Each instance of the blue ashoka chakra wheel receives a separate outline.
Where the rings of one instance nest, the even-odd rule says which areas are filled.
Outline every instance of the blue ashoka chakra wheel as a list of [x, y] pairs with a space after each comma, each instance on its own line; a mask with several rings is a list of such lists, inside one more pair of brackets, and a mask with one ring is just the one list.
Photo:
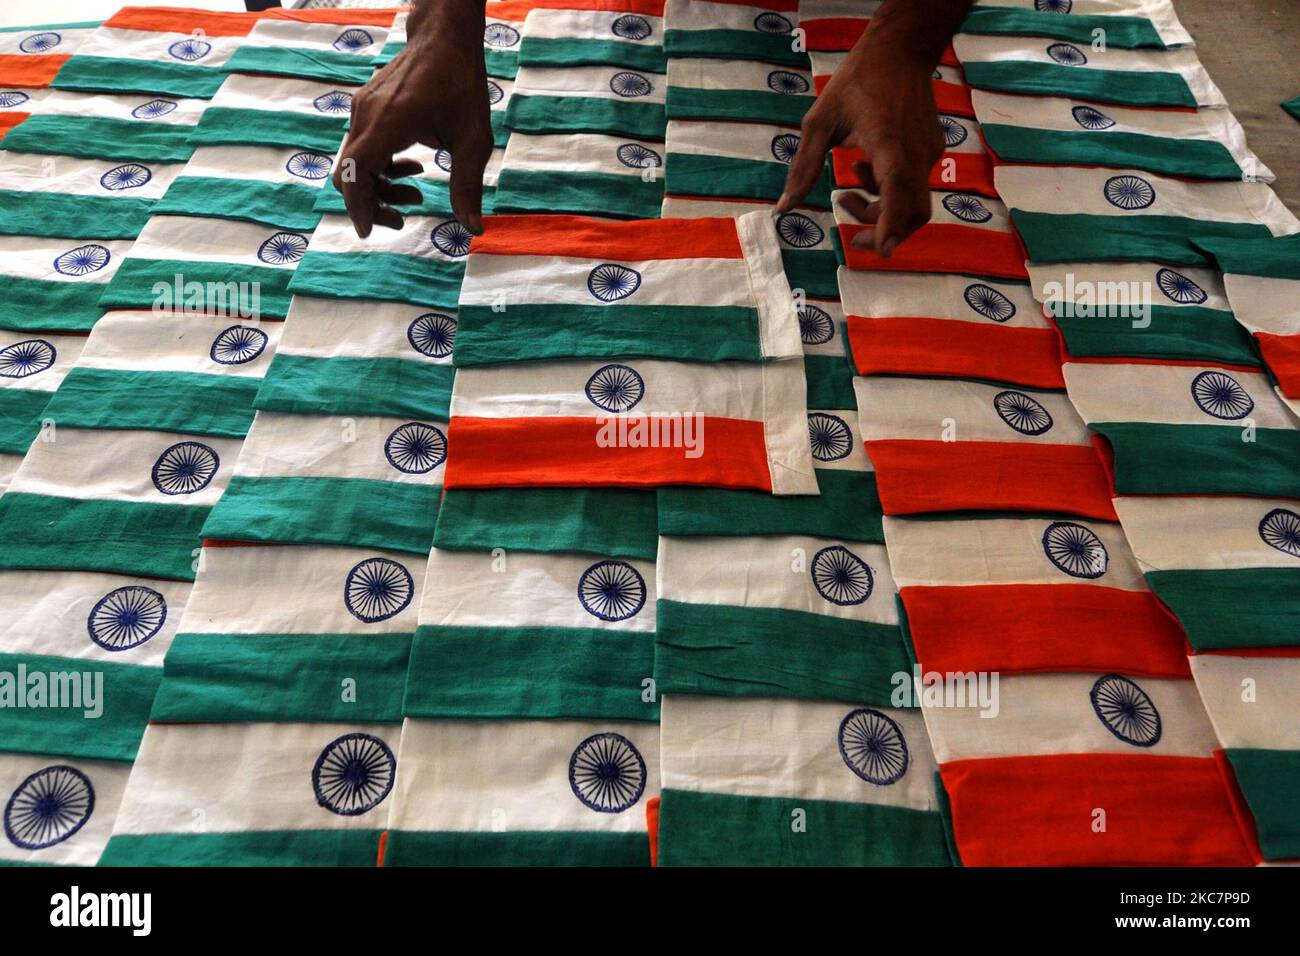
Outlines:
[[504, 91], [502, 87], [494, 81], [489, 79], [487, 82], [489, 106], [494, 105], [500, 102], [504, 96]]
[[220, 460], [215, 450], [201, 442], [185, 441], [171, 445], [159, 457], [153, 466], [151, 474], [154, 485], [163, 494], [175, 496], [193, 494], [208, 486], [219, 468]]
[[271, 236], [260, 245], [257, 254], [259, 260], [272, 264], [284, 264], [297, 262], [303, 257], [308, 245], [308, 239], [300, 234], [288, 232], [279, 232]]
[[621, 38], [632, 40], [642, 40], [648, 38], [652, 32], [652, 27], [648, 20], [640, 16], [630, 14], [621, 16], [614, 20], [611, 26], [612, 33]]
[[1035, 399], [1020, 391], [1008, 390], [997, 394], [993, 401], [994, 409], [1006, 424], [1019, 433], [1032, 436], [1043, 434], [1053, 428], [1053, 418], [1044, 406]]
[[792, 212], [779, 216], [776, 225], [777, 232], [781, 239], [791, 246], [798, 248], [808, 248], [818, 245], [825, 237], [823, 230], [814, 220], [805, 215]]
[[641, 74], [629, 71], [620, 71], [612, 76], [609, 82], [609, 88], [617, 95], [624, 97], [640, 97], [650, 94], [653, 90], [653, 86], [649, 80]]
[[334, 90], [316, 97], [313, 101], [314, 108], [323, 113], [336, 114], [350, 113], [352, 102], [352, 93], [340, 90]]
[[1198, 407], [1207, 414], [1222, 420], [1238, 420], [1243, 418], [1253, 410], [1254, 404], [1253, 400], [1243, 387], [1234, 379], [1225, 373], [1217, 371], [1206, 371], [1198, 374], [1191, 383], [1191, 394]]
[[484, 40], [486, 45], [498, 48], [509, 48], [520, 42], [520, 34], [516, 29], [504, 23], [492, 22], [485, 25]]
[[988, 210], [978, 198], [967, 194], [954, 193], [945, 196], [941, 202], [944, 208], [957, 218], [970, 223], [982, 223], [987, 222], [993, 218], [992, 212]]
[[969, 133], [966, 127], [956, 119], [948, 116], [939, 116], [939, 122], [945, 145], [950, 148], [962, 144], [968, 137]]
[[152, 171], [141, 164], [129, 163], [117, 166], [105, 172], [100, 178], [100, 183], [103, 188], [112, 191], [120, 191], [139, 187], [149, 182], [152, 177]]
[[1300, 557], [1300, 515], [1288, 509], [1279, 508], [1269, 511], [1259, 523], [1258, 532], [1264, 543], [1278, 550], [1295, 557]]
[[223, 330], [214, 338], [210, 352], [211, 359], [219, 364], [230, 365], [245, 364], [252, 361], [262, 354], [268, 344], [268, 336], [262, 330], [243, 325], [234, 325]]
[[310, 151], [301, 151], [292, 155], [286, 163], [285, 169], [292, 175], [302, 179], [315, 181], [325, 179], [330, 173], [332, 165], [332, 158], [324, 154]]
[[178, 104], [174, 101], [161, 98], [150, 100], [132, 109], [132, 116], [139, 119], [154, 119], [172, 113], [178, 108]]
[[57, 350], [53, 344], [43, 339], [30, 339], [14, 343], [0, 349], [0, 377], [19, 379], [28, 377], [49, 369], [54, 363], [57, 357]]
[[835, 545], [821, 549], [814, 555], [810, 567], [813, 582], [819, 594], [830, 603], [840, 606], [862, 605], [870, 596], [874, 586], [874, 577], [870, 568], [865, 562], [846, 547]]
[[757, 15], [753, 22], [754, 28], [760, 32], [771, 34], [789, 34], [794, 28], [791, 21], [778, 13], [767, 11]]
[[1155, 190], [1148, 181], [1140, 177], [1131, 175], [1121, 175], [1109, 178], [1104, 185], [1104, 196], [1112, 205], [1125, 210], [1145, 209], [1154, 203], [1156, 196]]
[[892, 718], [877, 710], [869, 708], [857, 708], [845, 716], [840, 725], [838, 733], [839, 750], [845, 763], [857, 776], [870, 783], [883, 786], [897, 783], [906, 773], [909, 763], [909, 753], [901, 728]]
[[1207, 301], [1209, 294], [1191, 279], [1172, 269], [1166, 268], [1160, 268], [1156, 274], [1156, 282], [1163, 294], [1172, 301], [1182, 304], [1201, 304]]
[[443, 313], [429, 312], [416, 317], [408, 326], [407, 337], [412, 347], [418, 352], [431, 357], [442, 358], [450, 355], [453, 349], [457, 325], [456, 320], [449, 315]]
[[176, 59], [187, 62], [197, 61], [207, 56], [212, 51], [212, 45], [206, 41], [191, 37], [171, 44], [168, 48], [168, 53]]
[[318, 804], [331, 812], [345, 816], [356, 816], [373, 809], [387, 797], [394, 785], [396, 760], [390, 747], [380, 738], [364, 733], [350, 733], [335, 739], [320, 752], [312, 771], [312, 785]]
[[611, 622], [626, 620], [638, 614], [644, 606], [647, 598], [647, 588], [643, 577], [630, 563], [614, 560], [603, 560], [587, 568], [580, 577], [577, 587], [577, 595], [584, 609], [599, 620]]
[[1017, 309], [1008, 297], [990, 286], [980, 283], [976, 283], [969, 286], [964, 290], [963, 297], [970, 308], [980, 314], [996, 322], [1006, 322], [1016, 314]]
[[142, 586], [123, 586], [108, 592], [94, 605], [87, 618], [88, 633], [93, 642], [108, 651], [115, 652], [128, 650], [144, 644], [158, 634], [166, 621], [167, 607], [164, 596], [154, 589]]
[[1070, 66], [1080, 66], [1087, 64], [1087, 57], [1078, 47], [1068, 43], [1053, 43], [1046, 48], [1046, 54], [1059, 64]]
[[1114, 736], [1127, 743], [1141, 747], [1152, 747], [1160, 740], [1162, 729], [1161, 717], [1149, 696], [1132, 680], [1117, 674], [1110, 674], [1099, 678], [1094, 684], [1089, 694], [1096, 716]]
[[446, 459], [447, 447], [446, 438], [442, 431], [434, 426], [417, 422], [410, 422], [400, 426], [391, 433], [385, 442], [384, 453], [389, 462], [399, 471], [409, 474], [424, 474], [432, 471]]
[[770, 89], [778, 93], [789, 95], [796, 95], [808, 92], [810, 85], [807, 79], [799, 74], [784, 70], [776, 70], [769, 73], [767, 79], [767, 84]]
[[1067, 14], [1072, 10], [1073, 0], [1034, 0], [1034, 8], [1039, 11]]
[[23, 849], [36, 850], [52, 846], [68, 839], [84, 826], [92, 814], [95, 803], [95, 792], [90, 780], [82, 771], [67, 765], [52, 765], [30, 775], [15, 789], [6, 806], [4, 816], [4, 831], [11, 843]]
[[616, 151], [616, 158], [625, 166], [639, 169], [653, 167], [657, 168], [663, 166], [663, 160], [659, 153], [639, 143], [627, 143], [619, 146]]
[[28, 101], [30, 97], [21, 91], [15, 90], [5, 90], [0, 92], [0, 108], [8, 109], [22, 104]]
[[20, 41], [19, 48], [22, 53], [37, 54], [43, 53], [58, 46], [62, 41], [61, 35], [56, 32], [40, 32], [29, 35]]
[[1104, 575], [1108, 567], [1108, 552], [1098, 536], [1085, 526], [1072, 522], [1061, 521], [1051, 523], [1046, 529], [1042, 537], [1042, 545], [1046, 556], [1058, 569], [1070, 576], [1085, 579], [1095, 579]]
[[435, 164], [441, 169], [446, 172], [451, 172], [453, 159], [451, 154], [448, 150], [442, 149], [437, 149], [434, 155]]
[[851, 453], [853, 446], [852, 432], [847, 423], [838, 416], [823, 412], [812, 412], [808, 416], [811, 452], [815, 460], [823, 462], [837, 461], [845, 458]]
[[624, 299], [636, 292], [643, 280], [640, 273], [628, 267], [613, 263], [603, 263], [591, 269], [587, 281], [587, 286], [591, 294], [600, 301], [609, 302]]
[[826, 311], [816, 306], [805, 304], [798, 314], [801, 342], [806, 345], [819, 345], [827, 343], [833, 338], [835, 330], [834, 321]]
[[587, 398], [596, 406], [606, 411], [616, 413], [627, 412], [638, 404], [644, 396], [645, 388], [644, 381], [641, 375], [629, 366], [620, 364], [609, 364], [598, 369], [588, 380], [584, 389]]
[[349, 28], [339, 35], [333, 43], [333, 47], [342, 52], [356, 52], [371, 46], [374, 42], [372, 35], [363, 29], [355, 28]]
[[624, 736], [611, 732], [594, 734], [582, 741], [572, 754], [569, 764], [569, 782], [574, 795], [592, 811], [607, 813], [619, 813], [635, 805], [644, 793], [647, 775], [645, 761], [635, 746]]
[[782, 133], [773, 137], [770, 146], [771, 153], [776, 160], [782, 163], [790, 164], [796, 155], [800, 142], [800, 136], [793, 133]]
[[1105, 114], [1093, 107], [1085, 105], [1073, 106], [1071, 111], [1076, 123], [1083, 128], [1089, 130], [1099, 130], [1111, 128], [1116, 125], [1115, 121]]
[[79, 276], [98, 271], [106, 266], [112, 257], [107, 247], [97, 244], [86, 244], [70, 250], [57, 257], [53, 264], [56, 271], [64, 275]]
[[431, 231], [431, 240], [435, 248], [447, 255], [459, 258], [468, 254], [473, 236], [471, 232], [457, 220], [451, 219], [441, 223]]
[[406, 567], [394, 560], [378, 557], [362, 560], [348, 572], [344, 584], [344, 603], [349, 612], [363, 622], [373, 623], [393, 617], [409, 605], [414, 593], [413, 579]]

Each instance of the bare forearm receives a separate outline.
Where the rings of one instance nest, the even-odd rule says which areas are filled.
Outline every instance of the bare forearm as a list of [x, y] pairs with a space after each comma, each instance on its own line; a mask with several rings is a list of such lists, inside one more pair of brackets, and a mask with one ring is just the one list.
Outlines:
[[485, 0], [415, 0], [406, 22], [408, 46], [427, 47], [435, 33], [454, 34], [467, 43], [474, 42], [481, 50], [482, 36], [485, 25]]
[[868, 28], [855, 46], [852, 57], [883, 56], [932, 71], [972, 6], [975, 0], [887, 0], [873, 17]]

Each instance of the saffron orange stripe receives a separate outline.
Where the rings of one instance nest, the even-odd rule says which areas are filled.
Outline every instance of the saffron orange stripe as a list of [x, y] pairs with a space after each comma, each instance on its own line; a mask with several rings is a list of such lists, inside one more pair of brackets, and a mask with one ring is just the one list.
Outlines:
[[123, 8], [103, 23], [103, 27], [144, 31], [181, 33], [190, 34], [199, 29], [209, 36], [245, 36], [264, 15], [256, 12], [222, 12], [176, 7], [127, 7]]
[[[827, 17], [801, 21], [800, 25], [805, 31], [807, 49], [814, 51], [839, 52], [851, 50], [869, 26], [871, 19], [864, 17]], [[943, 52], [940, 62], [945, 65], [955, 67], [961, 66], [950, 44]]]
[[5, 134], [11, 129], [18, 125], [31, 115], [25, 112], [11, 111], [5, 112], [0, 112], [0, 141], [2, 141]]
[[262, 14], [265, 19], [296, 21], [295, 22], [384, 27], [390, 26], [398, 13], [410, 8], [397, 5], [386, 8], [325, 8], [306, 10], [295, 10], [277, 7], [266, 10]]
[[1026, 257], [1016, 234], [947, 223], [928, 223], [898, 245], [889, 259], [882, 258], [873, 251], [852, 246], [850, 240], [859, 233], [875, 229], [873, 225], [856, 225], [844, 223], [839, 226], [846, 264], [854, 270], [942, 272], [1027, 280]]
[[[999, 198], [993, 180], [993, 161], [987, 153], [945, 152], [930, 172], [929, 187], [936, 190], [976, 192], [993, 198]], [[837, 147], [832, 150], [833, 171], [836, 185], [845, 188], [856, 188], [864, 185], [853, 166], [854, 163], [869, 162], [869, 156], [862, 150]]]
[[23, 54], [2, 54], [0, 58], [0, 86], [24, 88], [47, 88], [62, 66], [70, 58], [71, 54], [49, 54], [32, 56]]
[[1283, 394], [1288, 398], [1300, 399], [1300, 335], [1288, 336], [1259, 332], [1255, 334], [1264, 360], [1276, 378]]
[[484, 233], [472, 240], [470, 253], [510, 255], [542, 255], [625, 260], [694, 258], [744, 258], [733, 218], [716, 218], [612, 221], [565, 215], [518, 215], [484, 217]]

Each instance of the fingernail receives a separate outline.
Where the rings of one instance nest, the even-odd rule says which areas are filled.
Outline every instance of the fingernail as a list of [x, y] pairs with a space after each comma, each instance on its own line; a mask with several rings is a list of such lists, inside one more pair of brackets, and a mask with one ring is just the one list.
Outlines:
[[894, 250], [897, 243], [893, 237], [886, 239], [880, 249], [880, 256], [883, 258], [889, 258]]
[[789, 201], [789, 197], [787, 193], [783, 193], [776, 204], [776, 208], [778, 212], [783, 212], [787, 209], [787, 205]]

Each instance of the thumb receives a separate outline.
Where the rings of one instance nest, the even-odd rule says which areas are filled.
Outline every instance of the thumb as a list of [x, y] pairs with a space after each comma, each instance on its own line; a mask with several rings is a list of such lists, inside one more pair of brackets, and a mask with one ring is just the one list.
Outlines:
[[454, 217], [476, 235], [481, 234], [483, 229], [481, 212], [484, 171], [493, 149], [493, 140], [488, 112], [485, 108], [481, 116], [471, 122], [469, 128], [460, 135], [452, 146], [452, 167], [450, 175], [450, 193]]

